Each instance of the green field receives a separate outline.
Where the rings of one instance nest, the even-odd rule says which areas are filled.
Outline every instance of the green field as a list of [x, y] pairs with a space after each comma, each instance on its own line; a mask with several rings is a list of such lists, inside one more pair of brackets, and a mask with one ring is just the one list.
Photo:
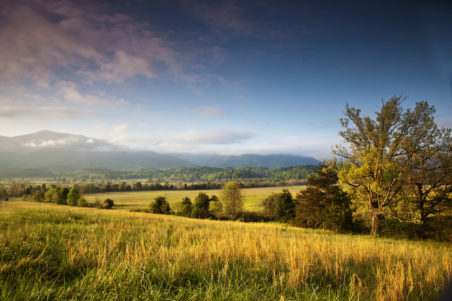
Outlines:
[[[210, 195], [215, 195], [220, 196], [220, 190], [185, 190], [181, 191], [175, 190], [169, 190], [165, 191], [142, 191], [107, 193], [91, 194], [85, 196], [88, 202], [102, 201], [108, 198], [113, 199], [115, 203], [115, 208], [120, 209], [140, 209], [147, 208], [156, 196], [165, 196], [168, 202], [172, 204], [179, 202], [186, 196], [190, 197], [192, 200], [197, 196], [199, 192], [204, 192]], [[262, 210], [262, 201], [272, 193], [280, 193], [283, 189], [280, 187], [268, 187], [264, 188], [251, 188], [243, 189], [242, 192], [244, 204], [244, 209], [251, 211], [258, 212]], [[294, 196], [306, 186], [293, 186], [287, 188]]]
[[289, 227], [272, 223], [253, 223], [201, 220], [172, 216], [130, 212], [125, 210], [106, 210], [21, 201], [0, 202], [0, 300], [242, 300], [434, 300], [452, 270], [452, 247], [448, 244], [372, 238], [367, 236], [334, 234], [330, 232]]

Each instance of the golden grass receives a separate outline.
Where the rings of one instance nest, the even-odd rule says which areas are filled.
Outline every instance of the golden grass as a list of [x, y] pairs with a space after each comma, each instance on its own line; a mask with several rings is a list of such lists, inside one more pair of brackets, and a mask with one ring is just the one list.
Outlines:
[[[145, 283], [154, 281], [168, 283], [179, 290], [187, 277], [196, 285], [204, 288], [199, 293], [185, 292], [194, 299], [241, 298], [248, 295], [234, 294], [250, 288], [262, 291], [255, 293], [263, 299], [285, 298], [289, 299], [307, 297], [315, 299], [382, 300], [415, 300], [432, 299], [441, 288], [452, 271], [452, 247], [446, 244], [385, 239], [376, 239], [365, 236], [341, 235], [274, 224], [227, 222], [191, 219], [173, 216], [157, 215], [116, 210], [100, 210], [24, 202], [19, 201], [1, 205], [0, 217], [6, 220], [22, 213], [38, 212], [41, 220], [39, 225], [27, 219], [19, 228], [4, 228], [4, 234], [0, 239], [0, 246], [12, 245], [14, 240], [26, 242], [34, 231], [39, 238], [40, 227], [51, 230], [64, 223], [53, 223], [51, 218], [82, 213], [81, 221], [88, 220], [93, 222], [77, 224], [76, 218], [68, 227], [71, 231], [64, 232], [58, 239], [46, 236], [47, 241], [21, 257], [7, 262], [0, 262], [0, 276], [15, 267], [32, 267], [46, 261], [46, 255], [52, 245], [49, 241], [56, 239], [69, 270], [84, 270], [81, 283], [87, 283], [88, 288], [76, 288], [82, 298], [91, 285], [93, 291], [101, 291], [107, 281], [116, 295], [121, 300], [121, 285], [141, 293]], [[241, 281], [246, 283], [245, 287], [237, 286]], [[179, 299], [169, 291], [169, 297]]]
[[[169, 190], [164, 190], [160, 191], [143, 191], [121, 192], [113, 192], [85, 195], [88, 202], [102, 201], [108, 198], [113, 199], [117, 208], [131, 210], [129, 209], [147, 208], [156, 196], [164, 196], [171, 205], [180, 201], [187, 196], [193, 200], [200, 192], [204, 192], [210, 195], [215, 195], [220, 196], [221, 192], [220, 190], [185, 190], [181, 191]], [[280, 193], [283, 189], [280, 187], [266, 187], [264, 188], [251, 188], [243, 189], [242, 192], [244, 203], [244, 209], [257, 212], [262, 210], [261, 202], [272, 193]], [[287, 188], [294, 196], [306, 186], [291, 186]]]

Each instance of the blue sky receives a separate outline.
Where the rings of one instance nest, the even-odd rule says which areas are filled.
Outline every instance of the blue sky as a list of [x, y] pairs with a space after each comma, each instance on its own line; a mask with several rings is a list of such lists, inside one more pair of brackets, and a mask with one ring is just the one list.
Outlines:
[[367, 115], [376, 111], [382, 100], [394, 96], [406, 96], [405, 107], [412, 107], [416, 101], [426, 100], [437, 108], [437, 123], [448, 128], [452, 126], [452, 38], [451, 4], [438, 1], [301, 1], [138, 1], [53, 1], [31, 0], [27, 1], [1, 1], [0, 10], [0, 135], [13, 136], [45, 129], [86, 135], [135, 148], [159, 151], [232, 154], [253, 153], [288, 153], [313, 156], [320, 159], [331, 156], [331, 147], [341, 142], [339, 121], [346, 103], [361, 108]]

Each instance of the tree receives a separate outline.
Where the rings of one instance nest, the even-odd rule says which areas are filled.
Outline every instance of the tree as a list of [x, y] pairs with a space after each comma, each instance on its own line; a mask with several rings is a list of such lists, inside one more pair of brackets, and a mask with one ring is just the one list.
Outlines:
[[55, 187], [50, 189], [45, 193], [45, 198], [44, 196], [45, 202], [58, 203], [59, 196], [58, 189], [58, 188]]
[[209, 205], [210, 199], [208, 195], [206, 193], [200, 192], [194, 201], [194, 207], [192, 211], [192, 217], [199, 218], [207, 218], [209, 215]]
[[78, 203], [79, 198], [80, 200], [81, 195], [79, 189], [77, 185], [73, 185], [68, 194], [67, 200], [67, 204], [72, 206], [76, 206]]
[[233, 181], [225, 184], [223, 187], [221, 194], [221, 200], [224, 214], [229, 217], [232, 218], [236, 216], [242, 212], [243, 204], [241, 193], [241, 190], [237, 182]]
[[184, 197], [181, 203], [182, 206], [181, 211], [181, 215], [189, 217], [190, 215], [191, 217], [192, 210], [193, 208], [192, 203], [189, 197]]
[[0, 185], [0, 201], [3, 200], [7, 200], [8, 195], [7, 192], [7, 191], [3, 185]]
[[275, 219], [276, 207], [277, 198], [277, 194], [275, 193], [273, 193], [265, 199], [262, 203], [262, 205], [264, 208], [264, 214], [268, 219], [273, 220]]
[[219, 199], [216, 195], [212, 195], [210, 198], [209, 204], [209, 208], [210, 214], [218, 218], [219, 217], [221, 216], [222, 212], [222, 205]]
[[150, 208], [152, 212], [152, 213], [161, 214], [169, 214], [171, 213], [171, 209], [169, 204], [166, 200], [166, 198], [162, 196], [159, 196], [155, 198], [153, 203], [151, 203]]
[[275, 213], [275, 218], [280, 221], [284, 222], [288, 222], [292, 220], [295, 216], [295, 204], [293, 200], [292, 195], [287, 189], [283, 189], [282, 193], [280, 193], [276, 195]]
[[67, 201], [69, 190], [67, 187], [63, 187], [59, 189], [58, 196], [58, 204], [67, 204]]
[[394, 97], [383, 103], [379, 111], [375, 113], [375, 119], [360, 116], [360, 110], [346, 105], [346, 118], [340, 120], [345, 129], [339, 133], [348, 145], [348, 149], [337, 145], [334, 153], [345, 159], [339, 166], [338, 177], [345, 190], [354, 196], [358, 202], [366, 203], [370, 214], [371, 235], [379, 235], [381, 218], [392, 216], [406, 190], [407, 176], [413, 168], [413, 159], [419, 151], [414, 147], [409, 147], [411, 141], [417, 141], [416, 137], [422, 132], [432, 128], [433, 124], [429, 121], [433, 111], [426, 103], [417, 103], [415, 111], [401, 109], [401, 97]]
[[429, 106], [426, 102], [418, 102], [414, 110], [408, 112], [407, 117], [411, 123], [415, 124], [415, 129], [412, 133], [405, 141], [403, 147], [404, 151], [407, 155], [408, 161], [405, 172], [405, 179], [408, 190], [409, 196], [415, 196], [410, 198], [415, 208], [415, 217], [417, 221], [424, 226], [429, 216], [439, 212], [446, 206], [452, 204], [452, 200], [450, 196], [452, 192], [452, 146], [451, 129], [438, 128], [434, 120], [434, 116], [435, 110], [433, 106]]
[[315, 228], [324, 228], [337, 231], [343, 231], [350, 230], [352, 225], [352, 218], [351, 199], [340, 187], [336, 185], [338, 180], [337, 173], [331, 165], [322, 164], [315, 174], [311, 175], [308, 179], [308, 184], [305, 190], [300, 191], [297, 195], [296, 213], [295, 222], [296, 226]]

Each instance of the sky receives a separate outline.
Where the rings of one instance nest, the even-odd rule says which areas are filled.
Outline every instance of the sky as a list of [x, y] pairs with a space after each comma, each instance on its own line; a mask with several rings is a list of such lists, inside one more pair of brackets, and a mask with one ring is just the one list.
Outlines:
[[448, 1], [233, 1], [158, 0], [104, 1], [2, 0], [0, 4], [0, 136], [14, 136], [45, 130], [85, 135], [133, 148], [165, 152], [236, 154], [252, 153], [265, 154], [286, 153], [311, 156], [319, 159], [331, 157], [331, 148], [343, 142], [338, 133], [346, 104], [362, 109], [364, 115], [372, 115], [384, 101], [395, 95], [405, 97], [404, 107], [413, 107], [417, 101], [427, 101], [436, 108], [436, 122], [443, 127], [452, 127], [452, 6]]

